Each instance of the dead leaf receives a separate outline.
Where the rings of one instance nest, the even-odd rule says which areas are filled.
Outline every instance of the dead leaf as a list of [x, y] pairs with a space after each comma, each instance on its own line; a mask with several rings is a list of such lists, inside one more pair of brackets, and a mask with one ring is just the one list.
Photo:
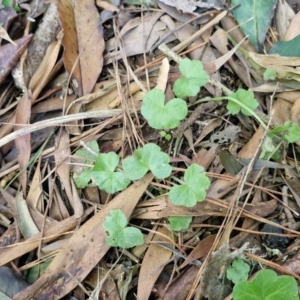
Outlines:
[[[139, 276], [137, 295], [137, 298], [141, 300], [145, 300], [149, 299], [152, 289], [158, 277], [162, 271], [165, 265], [165, 263], [169, 260], [172, 255], [172, 251], [166, 249], [154, 244], [156, 243], [151, 243], [144, 257], [140, 271]], [[165, 227], [161, 227], [157, 230], [160, 234], [155, 235], [152, 241], [155, 242], [170, 242], [165, 238], [161, 234], [171, 238], [171, 232], [164, 228]]]
[[105, 48], [105, 44], [103, 36], [103, 29], [99, 14], [94, 2], [94, 0], [89, 0], [83, 1], [77, 0], [73, 1], [75, 21], [78, 43], [79, 58], [82, 82], [83, 95], [89, 94], [93, 89], [102, 70], [103, 62], [103, 52]]
[[0, 84], [4, 82], [5, 79], [12, 70], [21, 56], [27, 48], [27, 47], [33, 36], [32, 34], [27, 36], [26, 36], [15, 41], [17, 45], [17, 47], [11, 44], [7, 44], [3, 46], [0, 47], [0, 63], [1, 67], [0, 78]]
[[300, 16], [300, 12], [298, 12], [293, 18], [289, 24], [289, 25], [284, 35], [282, 40], [284, 41], [288, 41], [291, 40], [300, 34], [299, 26]]
[[[74, 201], [72, 192], [72, 188], [70, 180], [70, 170], [71, 152], [69, 144], [69, 135], [67, 131], [63, 130], [57, 135], [56, 139], [57, 149], [54, 154], [56, 166], [56, 171], [63, 185], [65, 191], [67, 195], [68, 200], [73, 207], [75, 216], [79, 218], [81, 215], [76, 214], [76, 209]], [[82, 205], [80, 201], [81, 207], [78, 211], [82, 212]]]
[[209, 252], [215, 240], [216, 236], [217, 235], [209, 235], [199, 242], [197, 245], [188, 256], [180, 267], [181, 269], [183, 268], [194, 261], [195, 260], [200, 259], [208, 255]]
[[162, 61], [162, 62], [159, 73], [157, 80], [156, 90], [157, 89], [158, 89], [164, 92], [165, 92], [166, 87], [168, 79], [169, 68], [170, 68], [169, 62], [167, 58], [164, 58]]
[[191, 290], [193, 285], [194, 279], [199, 271], [199, 268], [195, 266], [191, 266], [184, 272], [180, 274], [174, 283], [170, 286], [166, 292], [163, 297], [164, 300], [183, 299], [187, 299], [188, 294]]
[[12, 40], [11, 39], [4, 28], [1, 26], [0, 27], [0, 38], [2, 38], [8, 41], [14, 45], [17, 46], [17, 44]]
[[[27, 185], [27, 173], [26, 171], [28, 162], [29, 162], [31, 151], [30, 134], [26, 134], [15, 139], [15, 145], [17, 150], [20, 169], [22, 171], [19, 177], [21, 183], [24, 196], [26, 197]], [[16, 124], [18, 124], [13, 127], [15, 131], [30, 123], [31, 111], [31, 106], [32, 96], [30, 91], [27, 91], [19, 101], [18, 106], [16, 110]]]
[[[154, 177], [150, 174], [136, 182], [128, 188], [116, 196], [112, 201], [93, 217], [76, 230], [73, 235], [54, 259], [43, 275], [39, 279], [26, 289], [14, 297], [14, 299], [23, 300], [34, 297], [38, 297], [42, 295], [47, 298], [55, 300], [60, 298], [67, 294], [83, 280], [87, 275], [101, 259], [110, 248], [106, 242], [106, 233], [102, 225], [106, 217], [112, 209], [121, 209], [126, 216], [129, 217], [140, 198], [149, 184]], [[0, 263], [3, 256], [1, 254]]]
[[79, 97], [83, 96], [82, 82], [80, 66], [78, 52], [79, 54], [78, 47], [78, 40], [76, 30], [75, 19], [74, 12], [72, 4], [72, 0], [58, 0], [57, 3], [59, 18], [61, 26], [64, 32], [62, 43], [64, 48], [64, 55], [63, 53], [64, 60], [64, 64], [65, 68], [70, 75], [72, 79], [76, 81], [78, 85], [77, 89], [77, 93]]
[[23, 197], [22, 193], [19, 192], [16, 196], [15, 201], [16, 201], [18, 225], [21, 232], [25, 239], [28, 239], [35, 235], [39, 233], [39, 231], [33, 220], [31, 216], [26, 202], [24, 198]]

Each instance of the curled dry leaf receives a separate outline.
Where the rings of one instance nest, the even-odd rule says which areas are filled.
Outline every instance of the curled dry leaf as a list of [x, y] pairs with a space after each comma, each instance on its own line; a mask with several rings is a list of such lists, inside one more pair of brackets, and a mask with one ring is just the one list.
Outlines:
[[98, 11], [93, 0], [79, 1], [73, 1], [77, 36], [78, 40], [79, 59], [82, 79], [83, 95], [89, 94], [92, 90], [102, 70], [103, 62], [103, 52], [105, 48], [105, 44], [103, 36], [103, 28]]
[[0, 37], [10, 42], [11, 43], [16, 46], [17, 44], [12, 40], [11, 39], [4, 28], [1, 26], [0, 27]]
[[64, 49], [63, 57], [64, 61], [64, 65], [67, 71], [70, 75], [72, 79], [76, 81], [78, 85], [77, 89], [77, 93], [79, 96], [83, 96], [82, 86], [82, 82], [80, 66], [78, 54], [78, 41], [76, 31], [75, 19], [74, 12], [72, 4], [72, 0], [58, 0], [57, 3], [59, 18], [60, 23], [63, 30], [64, 34], [62, 42]]
[[1, 84], [12, 70], [18, 61], [21, 55], [23, 54], [32, 38], [32, 35], [29, 35], [15, 41], [15, 43], [18, 45], [16, 46], [12, 44], [7, 44], [3, 46], [0, 47], [0, 67], [1, 65], [0, 74], [0, 84]]

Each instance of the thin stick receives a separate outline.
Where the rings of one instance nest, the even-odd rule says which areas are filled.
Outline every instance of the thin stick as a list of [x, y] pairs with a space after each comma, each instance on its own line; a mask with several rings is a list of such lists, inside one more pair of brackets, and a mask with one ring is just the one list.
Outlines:
[[123, 109], [112, 109], [114, 110], [109, 110], [91, 111], [74, 114], [70, 115], [66, 115], [55, 118], [53, 118], [38, 122], [27, 126], [15, 131], [0, 139], [0, 147], [1, 147], [10, 142], [16, 139], [16, 138], [35, 131], [52, 126], [54, 126], [68, 122], [85, 119], [91, 118], [95, 118], [104, 119], [120, 115], [123, 113]]

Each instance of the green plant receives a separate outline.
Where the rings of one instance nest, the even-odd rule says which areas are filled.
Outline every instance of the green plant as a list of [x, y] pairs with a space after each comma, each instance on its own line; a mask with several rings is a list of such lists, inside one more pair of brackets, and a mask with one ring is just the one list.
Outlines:
[[209, 80], [209, 76], [204, 70], [201, 61], [193, 60], [186, 58], [180, 61], [179, 65], [179, 69], [183, 76], [175, 82], [173, 90], [177, 97], [182, 98], [189, 96], [196, 96], [199, 92], [201, 87], [205, 85]]
[[130, 181], [125, 175], [124, 172], [117, 170], [116, 169], [119, 164], [120, 159], [118, 155], [114, 152], [110, 152], [103, 154], [99, 154], [96, 160], [95, 165], [92, 170], [92, 178], [98, 187], [103, 190], [110, 194], [112, 194], [123, 190], [129, 185]]
[[145, 96], [142, 103], [141, 112], [144, 117], [148, 122], [150, 126], [156, 129], [171, 129], [177, 127], [180, 123], [186, 116], [188, 111], [186, 102], [184, 100], [177, 98], [172, 99], [167, 103], [165, 105], [165, 97], [164, 93], [160, 90], [156, 89], [151, 89]]
[[226, 272], [227, 278], [233, 282], [234, 284], [238, 284], [240, 282], [245, 281], [247, 280], [250, 269], [250, 267], [244, 260], [240, 259], [236, 259], [232, 262], [232, 266], [227, 269]]
[[18, 5], [15, 0], [2, 0], [2, 6], [3, 4], [4, 8], [7, 8], [11, 7], [17, 12], [21, 11], [20, 10], [20, 9]]
[[162, 130], [162, 131], [159, 132], [160, 136], [165, 139], [165, 140], [170, 141], [172, 137], [171, 135]]
[[182, 184], [173, 186], [170, 191], [169, 195], [171, 202], [175, 205], [182, 205], [188, 207], [194, 206], [199, 202], [205, 200], [206, 194], [206, 189], [208, 189], [210, 185], [210, 181], [206, 175], [202, 166], [195, 164], [191, 164], [185, 172], [183, 181], [178, 181]]
[[149, 143], [143, 147], [135, 150], [134, 155], [126, 158], [122, 161], [122, 166], [127, 178], [133, 180], [137, 180], [142, 178], [150, 169], [154, 176], [160, 179], [163, 179], [171, 175], [172, 168], [169, 164], [170, 160], [169, 156], [165, 153], [161, 151], [160, 147], [153, 143]]
[[263, 77], [263, 79], [267, 81], [270, 80], [275, 80], [276, 78], [277, 73], [275, 69], [271, 68], [267, 68], [264, 72]]
[[84, 148], [80, 149], [75, 152], [75, 157], [76, 161], [80, 163], [81, 166], [77, 166], [73, 174], [73, 178], [76, 186], [78, 188], [82, 188], [86, 187], [91, 179], [92, 169], [91, 165], [94, 165], [97, 157], [99, 153], [99, 147], [96, 141], [86, 142], [86, 148]]
[[[96, 184], [99, 188], [111, 194], [125, 189], [131, 181], [140, 179], [150, 170], [157, 179], [164, 179], [170, 176], [172, 171], [169, 155], [163, 152], [158, 145], [150, 143], [134, 151], [133, 155], [127, 157], [120, 162], [119, 156], [113, 152], [99, 154], [99, 148], [96, 142], [87, 143], [87, 149], [78, 150], [74, 156], [81, 158], [81, 167], [73, 175], [76, 186], [82, 188], [90, 184]], [[209, 76], [204, 70], [201, 62], [187, 59], [179, 59], [179, 68], [183, 76], [174, 83], [174, 92], [178, 98], [172, 99], [166, 103], [163, 91], [156, 89], [151, 89], [144, 97], [140, 111], [151, 127], [163, 130], [171, 129], [177, 127], [186, 116], [188, 111], [187, 103], [182, 98], [189, 96], [194, 96], [199, 92], [201, 87], [209, 81]], [[183, 180], [172, 177], [180, 184], [176, 184], [169, 190], [169, 197], [173, 205], [180, 205], [191, 207], [206, 199], [206, 190], [211, 186], [202, 166], [193, 163], [185, 171]], [[215, 98], [207, 98], [198, 100], [194, 104], [210, 101], [228, 100], [227, 109], [232, 114], [242, 113], [253, 117], [267, 130], [266, 124], [255, 111], [258, 106], [258, 102], [254, 97], [253, 92], [242, 89], [238, 89], [237, 91], [226, 96]], [[288, 144], [300, 140], [300, 130], [297, 124], [290, 122], [269, 130], [268, 135], [273, 143], [265, 152], [266, 156], [271, 150], [274, 151], [274, 141], [283, 140]], [[173, 230], [181, 230], [187, 228], [191, 217], [169, 217]], [[166, 131], [161, 131], [161, 136], [167, 136]]]
[[172, 217], [168, 217], [168, 221], [170, 222], [171, 228], [174, 231], [179, 231], [183, 230], [188, 229], [192, 220], [192, 217], [190, 216], [170, 216]]
[[298, 286], [296, 280], [291, 276], [284, 275], [279, 277], [274, 271], [270, 270], [260, 270], [252, 281], [243, 281], [238, 283], [234, 286], [233, 293], [233, 299], [236, 300], [283, 300], [287, 299], [292, 300], [299, 300], [298, 291]]
[[107, 217], [103, 224], [103, 228], [107, 231], [109, 235], [106, 239], [108, 245], [115, 247], [129, 248], [140, 245], [144, 243], [144, 239], [143, 235], [140, 230], [134, 227], [127, 227], [128, 222], [126, 217], [124, 213], [119, 209], [109, 211], [111, 212]]

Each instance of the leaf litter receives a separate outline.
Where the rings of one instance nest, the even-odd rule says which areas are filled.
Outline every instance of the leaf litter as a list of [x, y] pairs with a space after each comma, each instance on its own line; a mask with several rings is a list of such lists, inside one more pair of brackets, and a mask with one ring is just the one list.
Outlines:
[[[298, 50], [294, 43], [299, 35], [298, 16], [288, 1], [273, 1], [258, 8], [252, 0], [245, 20], [242, 12], [245, 6], [231, 10], [237, 1], [103, 1], [59, 1], [49, 4], [43, 2], [36, 8], [33, 1], [18, 4], [20, 11], [9, 1], [0, 10], [1, 33], [0, 62], [1, 105], [0, 110], [1, 180], [0, 293], [11, 299], [59, 299], [69, 294], [77, 299], [132, 299], [136, 298], [188, 299], [203, 296], [209, 299], [239, 299], [233, 283], [225, 276], [237, 257], [250, 263], [252, 277], [263, 267], [299, 279], [299, 190], [299, 89]], [[247, 110], [233, 102], [215, 101], [197, 104], [197, 100], [238, 94]], [[123, 228], [111, 229], [106, 219], [113, 216], [123, 220]], [[256, 122], [249, 110], [256, 110], [269, 132]], [[130, 244], [138, 229], [142, 229], [143, 239], [138, 233], [139, 245]], [[169, 142], [158, 132], [163, 126], [172, 138]], [[162, 42], [167, 45], [172, 56], [160, 51]], [[267, 139], [279, 142], [272, 148], [262, 142]], [[250, 291], [256, 280], [243, 282]], [[191, 89], [186, 95], [182, 90], [180, 82]], [[114, 242], [117, 236], [122, 236], [124, 246]], [[108, 235], [115, 246], [121, 246], [114, 249], [107, 244]], [[254, 103], [246, 99], [251, 94], [259, 101]], [[122, 169], [131, 173], [130, 178], [125, 178]], [[192, 201], [192, 205], [174, 205], [174, 201], [183, 204]], [[179, 56], [184, 65], [174, 63]], [[201, 184], [203, 189], [200, 194], [196, 187]], [[121, 189], [118, 184], [120, 180], [125, 184]], [[7, 289], [7, 281], [14, 283]], [[31, 27], [33, 17], [37, 22]], [[191, 65], [189, 59], [198, 61]], [[177, 180], [184, 184], [175, 186]]]

